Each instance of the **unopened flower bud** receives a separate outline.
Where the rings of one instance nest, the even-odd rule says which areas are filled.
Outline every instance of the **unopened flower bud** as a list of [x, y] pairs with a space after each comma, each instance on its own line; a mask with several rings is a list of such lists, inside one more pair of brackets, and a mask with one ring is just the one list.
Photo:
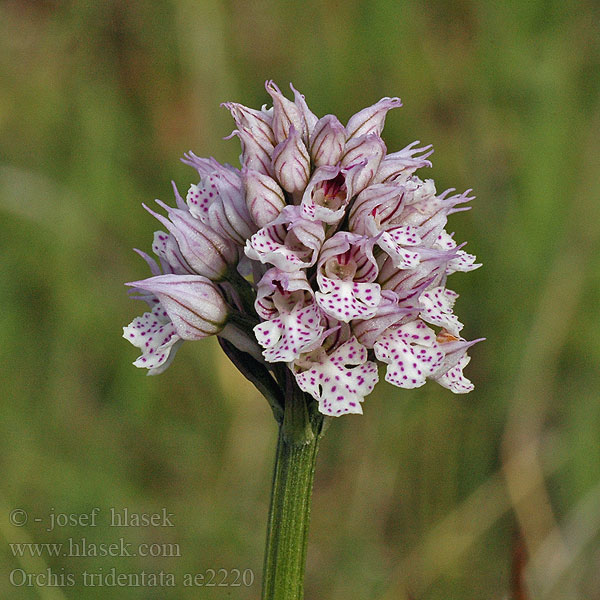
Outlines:
[[283, 188], [287, 191], [293, 194], [304, 190], [309, 179], [310, 175], [310, 159], [308, 152], [299, 132], [292, 126], [289, 131], [289, 137], [276, 146], [273, 152], [272, 167], [275, 176]]
[[240, 159], [243, 166], [256, 170], [267, 175], [271, 175], [271, 156], [274, 146], [269, 142], [260, 136], [256, 136], [252, 130], [242, 127], [233, 131], [230, 137], [236, 134], [240, 140], [242, 147], [242, 152]]
[[227, 320], [228, 312], [227, 305], [221, 293], [213, 283], [204, 277], [195, 275], [169, 275], [158, 276], [126, 284], [134, 287], [148, 291], [156, 295], [174, 326], [178, 335], [185, 340], [195, 340], [219, 333], [223, 328]]
[[391, 109], [402, 106], [402, 101], [398, 98], [389, 98], [387, 97], [382, 99], [375, 104], [360, 111], [350, 118], [346, 127], [348, 141], [352, 138], [372, 134], [380, 135], [383, 129], [387, 112]]
[[286, 204], [284, 193], [280, 186], [270, 177], [252, 169], [243, 169], [242, 176], [245, 187], [245, 199], [248, 210], [255, 224], [259, 227], [263, 227], [273, 221], [281, 212]]
[[[344, 155], [341, 162], [342, 167], [346, 167], [348, 170], [346, 177], [346, 184], [348, 189], [352, 190], [352, 195], [358, 194], [370, 184], [373, 179], [386, 152], [386, 148], [382, 139], [377, 134], [370, 134], [365, 136], [355, 137], [346, 144]], [[358, 168], [352, 169], [353, 166], [357, 166]]]
[[306, 131], [303, 139], [307, 142], [309, 136], [313, 130], [318, 120], [318, 118], [309, 108], [305, 100], [305, 96], [293, 87], [293, 86], [290, 82], [290, 87], [294, 94], [294, 102], [302, 114], [306, 127]]
[[156, 213], [144, 205], [146, 209], [162, 223], [166, 226], [175, 238], [180, 249], [183, 257], [191, 268], [197, 273], [214, 281], [219, 281], [224, 278], [231, 265], [236, 264], [238, 257], [238, 253], [233, 243], [229, 240], [224, 239], [208, 226], [192, 216], [188, 211], [172, 208], [159, 201], [156, 202], [167, 210], [170, 220], [163, 216]]
[[273, 81], [267, 81], [265, 86], [267, 91], [271, 96], [273, 100], [273, 118], [272, 127], [276, 143], [281, 143], [289, 136], [291, 127], [294, 127], [301, 137], [306, 137], [306, 123], [301, 110], [296, 104], [285, 97]]
[[326, 165], [332, 166], [337, 164], [342, 156], [346, 139], [346, 130], [337, 118], [333, 115], [326, 115], [317, 122], [311, 135], [310, 154], [316, 167]]
[[233, 102], [228, 102], [221, 105], [225, 107], [230, 111], [238, 128], [242, 128], [253, 132], [256, 140], [264, 147], [268, 145], [275, 146], [275, 139], [272, 128], [273, 116], [273, 110], [255, 110]]
[[264, 264], [269, 263], [276, 266], [281, 270], [290, 272], [315, 264], [320, 249], [325, 237], [324, 227], [322, 223], [306, 219], [299, 206], [287, 205], [274, 221], [261, 229], [248, 240], [245, 250], [246, 256], [252, 260], [259, 261]]

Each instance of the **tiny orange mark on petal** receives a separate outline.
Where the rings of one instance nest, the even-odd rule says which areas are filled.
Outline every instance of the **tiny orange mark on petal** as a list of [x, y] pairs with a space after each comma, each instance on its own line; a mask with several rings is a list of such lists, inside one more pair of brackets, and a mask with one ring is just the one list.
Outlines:
[[450, 342], [459, 341], [459, 338], [455, 336], [448, 331], [444, 328], [443, 327], [436, 337], [436, 341], [441, 344]]

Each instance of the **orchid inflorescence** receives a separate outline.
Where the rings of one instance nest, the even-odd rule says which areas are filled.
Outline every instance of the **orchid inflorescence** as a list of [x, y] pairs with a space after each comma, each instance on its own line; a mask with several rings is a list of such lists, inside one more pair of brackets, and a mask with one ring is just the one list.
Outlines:
[[414, 171], [430, 165], [431, 148], [415, 142], [389, 155], [381, 135], [388, 110], [402, 105], [398, 98], [385, 98], [352, 116], [345, 127], [333, 114], [318, 118], [309, 109], [302, 94], [292, 88], [294, 100], [288, 100], [270, 80], [265, 84], [274, 106], [255, 110], [233, 102], [224, 105], [232, 114], [242, 147], [241, 170], [188, 152], [182, 161], [198, 170], [201, 182], [191, 185], [184, 200], [174, 184], [176, 208], [157, 201], [167, 216], [144, 207], [164, 225], [166, 231], [156, 231], [152, 248], [159, 261], [138, 250], [153, 272], [150, 278], [128, 284], [152, 309], [124, 328], [124, 337], [143, 351], [134, 364], [156, 374], [166, 370], [181, 342], [216, 335], [230, 358], [264, 394], [292, 383], [317, 400], [320, 413], [332, 416], [362, 412], [361, 404], [378, 381], [377, 360], [387, 364], [385, 380], [401, 388], [418, 388], [429, 378], [456, 393], [468, 393], [474, 387], [462, 373], [469, 360], [466, 351], [474, 342], [460, 337], [462, 326], [452, 309], [458, 294], [446, 287], [447, 276], [457, 271], [470, 271], [480, 266], [445, 229], [448, 215], [468, 209], [469, 191], [454, 195], [450, 189], [438, 195], [432, 179], [421, 180]]

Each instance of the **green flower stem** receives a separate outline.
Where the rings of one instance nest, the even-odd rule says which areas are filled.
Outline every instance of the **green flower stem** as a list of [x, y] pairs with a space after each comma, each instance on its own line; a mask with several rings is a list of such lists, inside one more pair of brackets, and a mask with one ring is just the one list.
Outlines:
[[232, 267], [227, 273], [225, 279], [231, 283], [238, 294], [246, 313], [256, 318], [256, 314], [254, 304], [256, 297], [256, 293], [251, 283], [239, 273], [235, 267]]
[[303, 583], [306, 557], [311, 499], [318, 445], [323, 431], [324, 417], [316, 411], [310, 416], [305, 395], [294, 385], [288, 385], [284, 410], [284, 418], [279, 430], [271, 497], [264, 565], [262, 600], [301, 600], [303, 596]]

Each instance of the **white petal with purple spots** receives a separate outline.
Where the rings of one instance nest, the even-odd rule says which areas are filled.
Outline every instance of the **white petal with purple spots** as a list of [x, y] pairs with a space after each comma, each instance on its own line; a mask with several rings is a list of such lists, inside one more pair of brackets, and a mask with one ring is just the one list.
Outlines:
[[462, 250], [457, 250], [457, 256], [449, 261], [447, 267], [446, 272], [448, 275], [456, 272], [468, 272], [478, 268], [483, 265], [480, 263], [476, 263], [476, 256], [468, 253]]
[[[446, 274], [449, 275], [456, 272], [468, 272], [476, 269], [480, 267], [481, 263], [475, 263], [477, 257], [462, 250], [457, 250], [455, 257], [448, 261], [446, 269]], [[450, 234], [443, 229], [438, 236], [435, 245], [443, 249], [450, 250], [454, 249], [457, 245], [451, 234]]]
[[263, 355], [268, 362], [290, 362], [296, 359], [302, 353], [311, 350], [316, 343], [320, 342], [324, 329], [321, 312], [318, 306], [314, 302], [308, 306], [296, 308], [290, 312], [281, 314], [272, 320], [261, 323], [254, 328], [254, 333], [259, 344], [264, 348]]
[[437, 382], [444, 387], [457, 394], [461, 394], [468, 393], [474, 389], [474, 386], [471, 381], [464, 377], [463, 372], [464, 367], [466, 367], [470, 361], [470, 357], [465, 354], [454, 367], [449, 370], [444, 374], [436, 378]]
[[352, 337], [328, 356], [323, 349], [316, 353], [315, 360], [304, 372], [296, 372], [296, 380], [300, 388], [315, 398], [319, 403], [319, 409], [321, 413], [332, 416], [339, 416], [343, 414], [352, 413], [362, 414], [362, 400], [372, 391], [378, 380], [377, 365], [373, 362], [367, 361], [367, 350]]
[[296, 251], [286, 247], [285, 242], [285, 226], [281, 225], [270, 225], [261, 229], [248, 240], [244, 249], [246, 256], [252, 260], [257, 260], [264, 264], [271, 264], [285, 271], [294, 271], [303, 267], [306, 265]]
[[382, 232], [377, 239], [377, 244], [390, 256], [395, 267], [399, 269], [412, 269], [417, 267], [420, 262], [420, 256], [417, 251], [409, 250], [407, 247], [415, 246], [421, 243], [421, 239], [418, 234], [416, 228], [409, 226], [398, 226]]
[[381, 289], [378, 283], [360, 283], [353, 281], [334, 280], [321, 275], [319, 279], [319, 286], [322, 292], [316, 292], [315, 296], [320, 307], [328, 314], [346, 323], [354, 319], [367, 319], [375, 315], [381, 299]]
[[170, 355], [174, 353], [178, 344], [181, 340], [163, 307], [159, 304], [153, 308], [152, 312], [147, 312], [133, 320], [128, 326], [123, 328], [123, 337], [135, 346], [142, 350], [142, 354], [133, 364], [137, 367], [142, 367], [150, 370], [149, 374], [158, 374], [160, 367], [165, 367]]
[[442, 286], [440, 286], [426, 291], [418, 298], [423, 308], [420, 315], [425, 322], [443, 327], [457, 337], [463, 325], [454, 314], [452, 310], [455, 302], [458, 297], [457, 293]]
[[375, 354], [378, 359], [388, 364], [385, 380], [401, 388], [411, 389], [419, 387], [425, 384], [426, 378], [432, 376], [442, 363], [444, 359], [444, 353], [435, 341], [435, 332], [419, 321], [414, 321], [404, 325], [392, 327], [377, 340], [374, 345]]

